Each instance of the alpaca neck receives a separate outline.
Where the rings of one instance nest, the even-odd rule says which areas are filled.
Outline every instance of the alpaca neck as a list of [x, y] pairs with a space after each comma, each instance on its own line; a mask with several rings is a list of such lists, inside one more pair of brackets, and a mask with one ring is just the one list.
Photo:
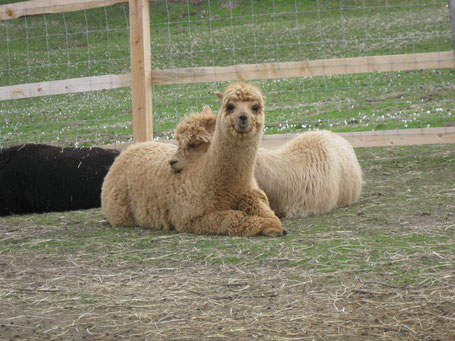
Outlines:
[[243, 140], [225, 136], [221, 131], [217, 129], [214, 134], [210, 148], [208, 152], [211, 160], [209, 163], [218, 184], [223, 183], [227, 184], [233, 189], [237, 185], [245, 188], [246, 185], [249, 185], [253, 175], [257, 151], [260, 139], [260, 136]]

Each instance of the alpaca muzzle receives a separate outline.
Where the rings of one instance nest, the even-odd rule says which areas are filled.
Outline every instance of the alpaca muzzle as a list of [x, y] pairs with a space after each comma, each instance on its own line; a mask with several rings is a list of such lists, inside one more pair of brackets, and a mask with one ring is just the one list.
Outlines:
[[182, 168], [183, 167], [179, 167], [179, 165], [178, 160], [174, 159], [170, 159], [172, 160], [169, 160], [169, 164], [173, 172], [178, 174], [179, 173], [181, 172]]
[[249, 130], [250, 126], [250, 121], [249, 116], [243, 113], [237, 117], [237, 128], [238, 132], [246, 132]]

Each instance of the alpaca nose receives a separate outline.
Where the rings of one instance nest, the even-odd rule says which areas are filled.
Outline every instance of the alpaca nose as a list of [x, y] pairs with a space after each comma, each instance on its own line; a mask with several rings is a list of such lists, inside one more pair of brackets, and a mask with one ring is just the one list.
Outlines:
[[247, 129], [249, 126], [249, 118], [247, 114], [243, 113], [241, 113], [238, 117], [238, 123], [239, 127], [243, 129]]
[[243, 114], [240, 114], [238, 118], [239, 118], [241, 124], [243, 124], [247, 123], [248, 119], [248, 117], [245, 113], [241, 113]]
[[177, 166], [177, 164], [179, 160], [177, 159], [172, 159], [168, 161], [171, 168], [173, 172], [177, 174], [181, 172], [182, 168]]

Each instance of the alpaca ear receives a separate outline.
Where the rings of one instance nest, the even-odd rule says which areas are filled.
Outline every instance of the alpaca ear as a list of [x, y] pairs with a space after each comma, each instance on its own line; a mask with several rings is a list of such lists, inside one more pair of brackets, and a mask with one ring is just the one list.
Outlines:
[[206, 116], [202, 122], [201, 120], [201, 125], [204, 132], [210, 134], [208, 135], [212, 135], [214, 133], [216, 124], [216, 117], [213, 113], [209, 116]]
[[209, 105], [205, 105], [202, 111], [202, 114], [212, 115], [213, 113]]
[[223, 94], [220, 92], [216, 91], [214, 92], [215, 94], [219, 99], [221, 102], [223, 99]]

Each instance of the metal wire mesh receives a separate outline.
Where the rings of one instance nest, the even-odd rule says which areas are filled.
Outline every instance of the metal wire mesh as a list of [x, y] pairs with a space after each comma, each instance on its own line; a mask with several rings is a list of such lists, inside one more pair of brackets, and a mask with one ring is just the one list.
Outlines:
[[[334, 58], [405, 54], [448, 51], [452, 49], [450, 19], [446, 1], [424, 0], [294, 0], [151, 0], [150, 12], [152, 69], [163, 69], [285, 62]], [[254, 81], [267, 97], [267, 122], [265, 133], [291, 132], [322, 128], [343, 131], [437, 127], [454, 125], [455, 70], [451, 68], [392, 72], [336, 75]], [[41, 14], [0, 21], [0, 86], [130, 72], [128, 3], [121, 4], [87, 10], [53, 14]], [[131, 116], [131, 92], [129, 88], [23, 99], [0, 101], [0, 145], [24, 142], [49, 142], [68, 145], [99, 144], [130, 141], [132, 137]], [[176, 124], [187, 113], [201, 110], [204, 104], [209, 104], [216, 111], [218, 103], [213, 91], [222, 89], [226, 83], [210, 83], [153, 86], [154, 127], [156, 138], [170, 138]]]

